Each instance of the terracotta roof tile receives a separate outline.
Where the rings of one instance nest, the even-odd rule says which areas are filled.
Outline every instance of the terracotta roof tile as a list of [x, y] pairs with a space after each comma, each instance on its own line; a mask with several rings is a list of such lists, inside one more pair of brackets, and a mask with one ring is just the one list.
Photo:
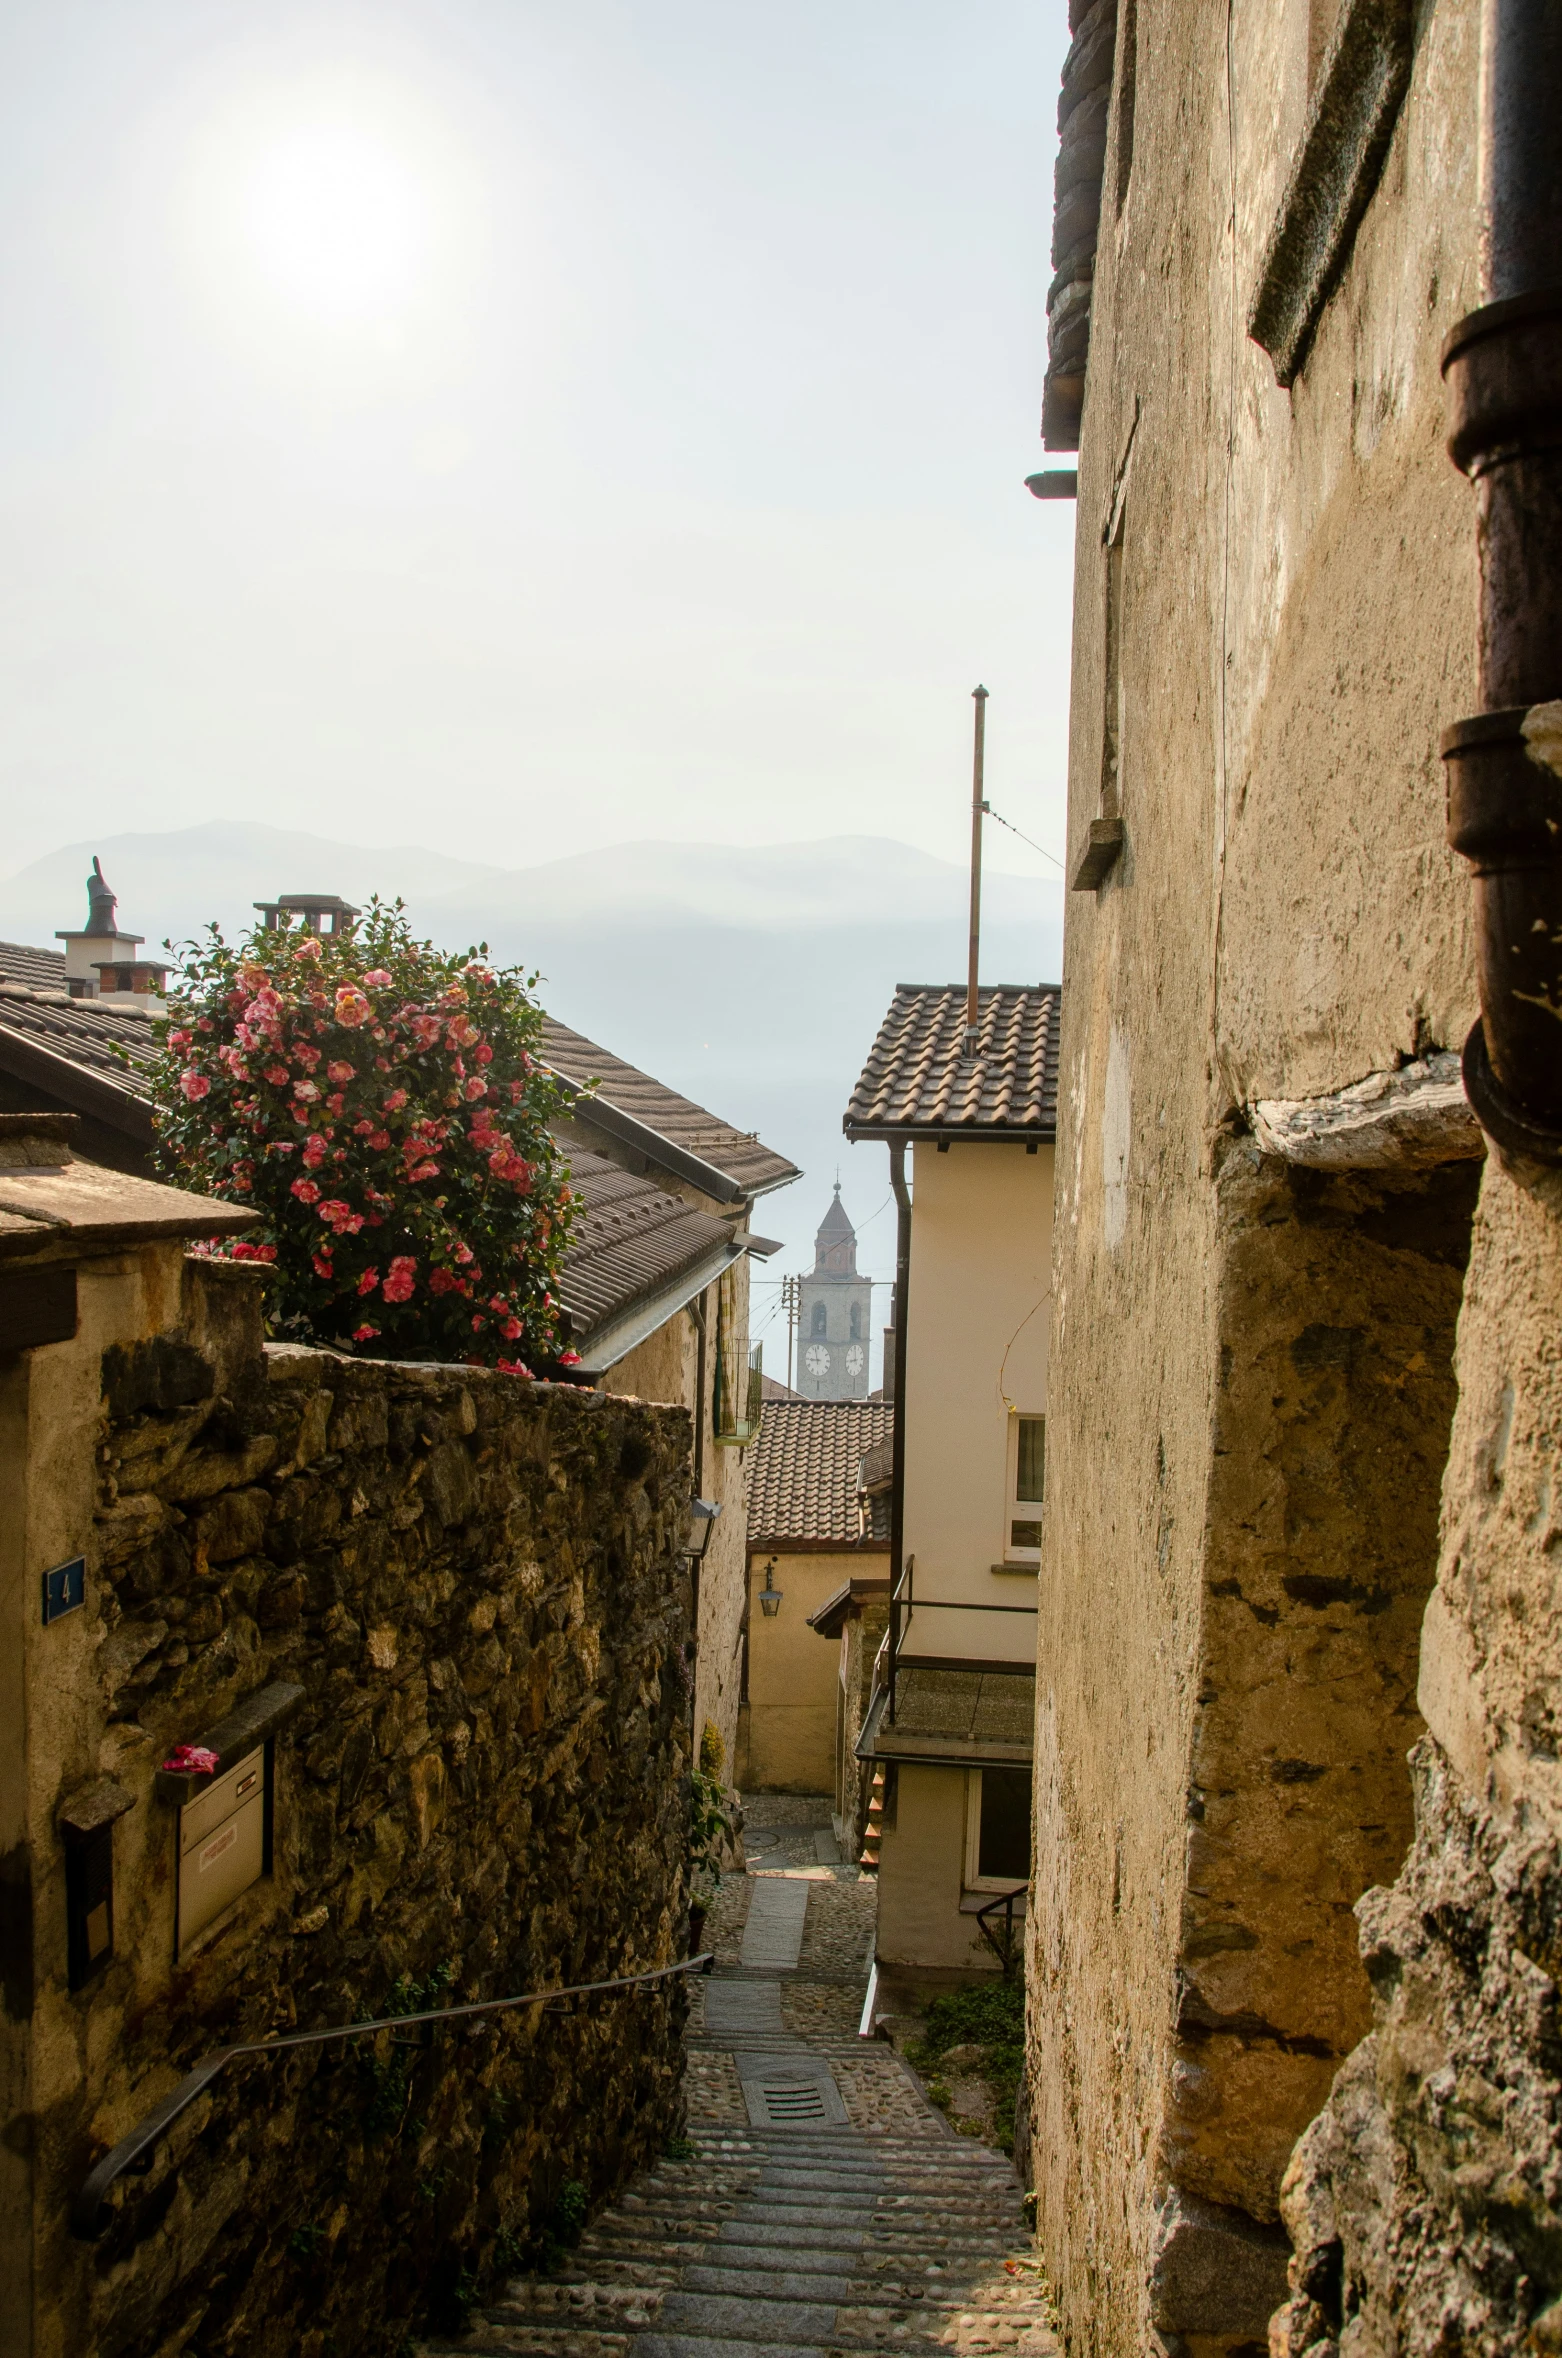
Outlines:
[[1056, 986], [990, 986], [979, 991], [976, 1056], [964, 1060], [966, 991], [962, 985], [920, 986], [900, 984], [849, 1103], [842, 1126], [848, 1136], [1014, 1134], [1049, 1140], [1055, 1137], [1060, 993]]
[[857, 1541], [862, 1534], [857, 1492], [863, 1454], [888, 1437], [893, 1427], [894, 1406], [883, 1401], [766, 1400], [750, 1467], [748, 1517], [751, 1546]]

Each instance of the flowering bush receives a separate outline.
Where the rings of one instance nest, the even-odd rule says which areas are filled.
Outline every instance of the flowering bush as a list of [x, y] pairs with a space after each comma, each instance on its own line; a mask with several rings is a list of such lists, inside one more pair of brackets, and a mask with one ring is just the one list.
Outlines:
[[482, 953], [450, 957], [413, 938], [401, 909], [374, 902], [354, 931], [338, 939], [283, 927], [230, 947], [215, 924], [202, 944], [186, 944], [152, 1080], [161, 1161], [171, 1174], [214, 1195], [254, 1206], [265, 1223], [254, 1236], [210, 1249], [272, 1264], [271, 1325], [284, 1334], [383, 1356], [458, 1359], [530, 1372], [530, 1364], [561, 1359], [554, 1281], [567, 1238], [571, 1196], [548, 1122], [564, 1097], [533, 1057], [542, 1019], [521, 973], [491, 969]]

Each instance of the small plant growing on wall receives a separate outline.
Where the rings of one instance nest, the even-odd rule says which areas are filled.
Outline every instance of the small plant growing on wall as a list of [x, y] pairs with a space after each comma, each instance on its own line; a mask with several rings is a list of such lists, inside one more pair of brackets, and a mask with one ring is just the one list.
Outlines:
[[230, 945], [215, 924], [201, 943], [186, 944], [152, 1079], [160, 1161], [170, 1175], [207, 1193], [255, 1207], [264, 1223], [254, 1236], [212, 1249], [271, 1265], [268, 1313], [274, 1333], [386, 1358], [444, 1358], [529, 1371], [541, 1362], [574, 1363], [561, 1348], [556, 1279], [568, 1235], [572, 1196], [548, 1122], [564, 1104], [563, 1090], [537, 1063], [542, 1017], [525, 974], [490, 966], [483, 951], [451, 956], [414, 937], [401, 909], [375, 902], [350, 933], [322, 937], [286, 924]]

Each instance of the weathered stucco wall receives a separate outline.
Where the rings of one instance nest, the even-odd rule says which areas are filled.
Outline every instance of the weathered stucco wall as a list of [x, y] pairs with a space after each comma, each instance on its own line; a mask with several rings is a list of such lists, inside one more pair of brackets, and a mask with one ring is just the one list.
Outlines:
[[[702, 1423], [698, 1468], [700, 1494], [723, 1507], [700, 1567], [696, 1675], [696, 1728], [713, 1725], [721, 1736], [729, 1779], [737, 1758], [747, 1549], [747, 1450], [715, 1441], [713, 1418], [713, 1350], [718, 1321], [718, 1286], [712, 1284], [701, 1297], [708, 1335], [701, 1397], [698, 1327], [691, 1311], [681, 1311], [610, 1370], [603, 1388], [654, 1402], [681, 1404]], [[749, 1263], [745, 1257], [734, 1265], [730, 1283], [737, 1324], [746, 1335], [749, 1312]], [[677, 1191], [704, 1210], [722, 1210], [686, 1187]]]
[[1280, 2254], [1273, 2222], [1286, 2149], [1367, 2017], [1348, 1908], [1406, 1838], [1416, 1614], [1436, 1564], [1431, 1510], [1448, 1426], [1462, 1200], [1450, 1243], [1424, 1250], [1407, 1200], [1363, 1202], [1334, 1226], [1247, 1146], [1250, 1100], [1331, 1092], [1431, 1045], [1459, 1045], [1475, 1010], [1464, 877], [1446, 847], [1437, 733], [1473, 694], [1468, 498], [1443, 455], [1439, 346], [1473, 289], [1474, 6], [1467, 0], [1419, 16], [1411, 82], [1385, 171], [1301, 377], [1285, 392], [1244, 326], [1309, 95], [1296, 8], [1139, 0], [1130, 153], [1119, 86], [1107, 151], [1079, 485], [1070, 771], [1070, 862], [1097, 815], [1121, 812], [1126, 844], [1099, 891], [1070, 894], [1066, 924], [1046, 1527], [1038, 1637], [1037, 1880], [1030, 1967], [1039, 2232], [1077, 2348], [1103, 2353], [1260, 2347]]
[[[840, 1648], [808, 1627], [807, 1620], [863, 1562], [855, 1552], [789, 1553], [758, 1552], [749, 1568], [750, 1602], [748, 1694], [741, 1782], [746, 1790], [825, 1794], [834, 1789], [840, 1684]], [[768, 1569], [784, 1600], [774, 1617], [767, 1617], [756, 1602]]]
[[[411, 2049], [380, 2040], [234, 2070], [187, 2115], [145, 2176], [124, 2179], [108, 2234], [91, 2246], [66, 2233], [70, 2198], [88, 2167], [209, 2048], [234, 2038], [435, 2004], [649, 1969], [683, 1953], [690, 1718], [688, 1582], [678, 1557], [690, 1493], [687, 1414], [474, 1370], [367, 1363], [261, 1344], [255, 1287], [162, 1247], [83, 1268], [78, 1339], [9, 1362], [0, 1398], [8, 1497], [5, 1660], [27, 1664], [26, 1758], [3, 1758], [8, 1884], [31, 1898], [33, 1941], [7, 1943], [6, 2061], [18, 2112], [7, 2137], [7, 2243], [34, 2298], [5, 2328], [7, 2352], [120, 2354], [392, 2352], [412, 2315], [536, 2240], [565, 2180], [599, 2195], [658, 2147], [678, 2118], [680, 1984], [559, 2014], [527, 2009]], [[156, 1763], [279, 1679], [302, 1685], [305, 1701], [276, 1741], [274, 1865], [175, 1963], [175, 1812], [153, 1792]], [[115, 1954], [93, 1982], [68, 1990], [60, 1808], [107, 1775], [132, 1805], [114, 1829]], [[88, 1558], [87, 1608], [49, 1629], [37, 1626], [37, 1570], [81, 1551]]]

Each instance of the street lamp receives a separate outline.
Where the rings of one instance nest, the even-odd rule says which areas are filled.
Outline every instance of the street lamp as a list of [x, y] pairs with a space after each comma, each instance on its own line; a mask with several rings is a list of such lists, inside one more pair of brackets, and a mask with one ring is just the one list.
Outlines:
[[767, 1562], [765, 1587], [757, 1595], [764, 1617], [773, 1618], [778, 1612], [784, 1593], [773, 1585], [775, 1558]]

